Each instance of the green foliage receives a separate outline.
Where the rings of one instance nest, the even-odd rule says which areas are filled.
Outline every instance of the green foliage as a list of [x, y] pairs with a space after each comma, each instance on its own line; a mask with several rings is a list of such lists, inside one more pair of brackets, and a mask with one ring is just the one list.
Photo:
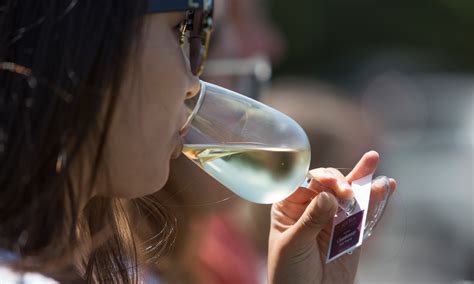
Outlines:
[[333, 73], [344, 73], [375, 54], [390, 51], [420, 60], [431, 68], [446, 70], [474, 70], [474, 0], [399, 0], [393, 1], [371, 0], [300, 0], [296, 1], [278, 0], [268, 0], [267, 4], [275, 22], [287, 40], [288, 47], [286, 60], [277, 68], [277, 74], [288, 73], [306, 75]]

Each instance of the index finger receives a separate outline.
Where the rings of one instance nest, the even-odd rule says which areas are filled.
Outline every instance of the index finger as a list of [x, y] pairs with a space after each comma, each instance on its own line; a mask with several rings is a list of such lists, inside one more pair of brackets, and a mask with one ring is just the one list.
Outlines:
[[353, 181], [374, 173], [377, 167], [379, 160], [379, 154], [375, 151], [370, 151], [366, 153], [365, 153], [359, 161], [354, 168], [346, 177], [347, 180], [350, 184]]
[[337, 170], [333, 168], [317, 168], [309, 171], [308, 175], [311, 176], [311, 181], [308, 187], [318, 192], [327, 191], [335, 194], [337, 197], [348, 200], [353, 197], [353, 193], [350, 184], [347, 182], [345, 177]]

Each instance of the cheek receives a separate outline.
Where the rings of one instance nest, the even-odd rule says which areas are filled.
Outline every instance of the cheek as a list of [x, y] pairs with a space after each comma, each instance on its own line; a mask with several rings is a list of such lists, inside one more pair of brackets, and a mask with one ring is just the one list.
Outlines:
[[167, 180], [169, 169], [169, 161], [173, 128], [166, 116], [167, 111], [164, 103], [160, 100], [160, 96], [151, 96], [127, 84], [123, 88], [126, 92], [121, 93], [117, 102], [113, 119], [109, 131], [104, 154], [104, 158], [107, 182], [108, 187], [103, 189], [105, 195], [126, 198], [138, 197], [152, 193], [160, 189]]
[[182, 119], [184, 97], [186, 92], [183, 80], [186, 74], [185, 61], [178, 45], [157, 44], [145, 44], [140, 65], [133, 66], [133, 72], [129, 72], [122, 86], [122, 91], [118, 100], [105, 151], [107, 167], [111, 188], [107, 189], [107, 195], [112, 196], [130, 198], [150, 194], [160, 189], [165, 183], [168, 177], [170, 156], [176, 146], [176, 140]]
[[149, 146], [156, 147], [157, 138], [162, 142], [170, 143], [170, 139], [175, 139], [184, 116], [183, 106], [186, 93], [187, 62], [178, 43], [175, 35], [170, 32], [163, 32], [157, 34], [165, 34], [164, 38], [160, 39], [155, 38], [145, 45], [141, 63], [140, 90], [142, 100], [139, 104], [141, 109], [140, 112], [141, 119], [148, 130], [145, 134], [146, 141], [149, 141], [155, 144]]
[[[143, 116], [139, 113], [130, 111], [124, 112], [118, 109], [110, 130], [104, 154], [108, 181], [110, 188], [104, 189], [107, 195], [118, 197], [122, 197], [129, 198], [142, 196], [157, 191], [163, 186], [167, 179], [169, 170], [170, 142], [170, 135], [165, 134], [169, 128], [167, 124], [157, 123], [152, 120], [142, 120]], [[129, 104], [125, 109], [129, 109], [133, 106]]]

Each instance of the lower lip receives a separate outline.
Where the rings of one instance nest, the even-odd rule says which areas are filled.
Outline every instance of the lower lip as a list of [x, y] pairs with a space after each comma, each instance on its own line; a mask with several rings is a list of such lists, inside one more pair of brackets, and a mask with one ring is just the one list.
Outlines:
[[181, 138], [179, 138], [178, 141], [178, 143], [175, 149], [172, 154], [171, 158], [173, 159], [177, 159], [181, 154], [183, 149], [183, 142]]

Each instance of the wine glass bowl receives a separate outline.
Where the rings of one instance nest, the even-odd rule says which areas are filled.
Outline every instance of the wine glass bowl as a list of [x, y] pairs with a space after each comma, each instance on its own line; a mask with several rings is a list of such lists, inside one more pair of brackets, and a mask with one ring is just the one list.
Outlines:
[[184, 137], [184, 144], [183, 153], [195, 163], [214, 178], [239, 196], [252, 202], [267, 204], [279, 201], [293, 193], [304, 180], [309, 169], [310, 159], [310, 144], [304, 131], [294, 120], [282, 113], [261, 103], [242, 95], [212, 84], [201, 81], [201, 90], [199, 95], [185, 102], [189, 117], [184, 127], [187, 133]]

